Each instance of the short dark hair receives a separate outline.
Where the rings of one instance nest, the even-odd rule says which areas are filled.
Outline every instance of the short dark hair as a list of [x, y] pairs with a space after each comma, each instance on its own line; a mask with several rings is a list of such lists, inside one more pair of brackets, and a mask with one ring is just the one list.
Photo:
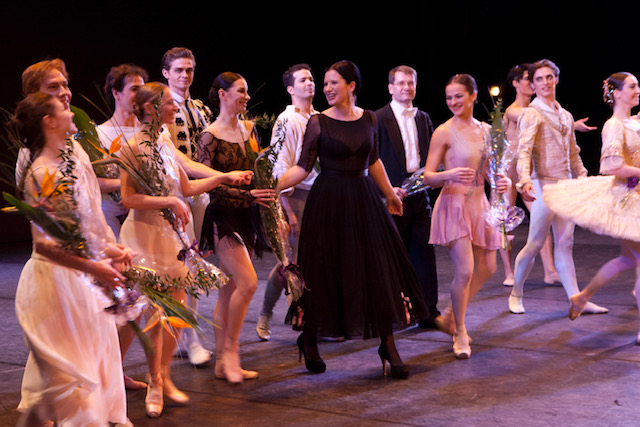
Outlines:
[[285, 89], [289, 87], [294, 85], [295, 81], [293, 75], [294, 73], [300, 70], [307, 70], [311, 73], [311, 67], [307, 64], [301, 63], [292, 66], [287, 69], [283, 74], [282, 79]]
[[[516, 65], [509, 70], [507, 77], [507, 79], [510, 85], [514, 80], [519, 82], [524, 76], [524, 72], [529, 73], [529, 69], [532, 64], [526, 63]], [[533, 76], [529, 75], [530, 79]]]
[[196, 64], [195, 57], [190, 49], [182, 47], [174, 47], [165, 52], [162, 58], [161, 68], [168, 71], [171, 67], [171, 65], [176, 59], [183, 58], [191, 59], [192, 60], [194, 68]]
[[134, 64], [123, 64], [112, 67], [106, 77], [103, 92], [109, 104], [113, 106], [115, 102], [112, 92], [114, 90], [121, 93], [126, 83], [126, 78], [138, 76], [142, 78], [145, 83], [149, 77], [147, 71], [141, 67]]

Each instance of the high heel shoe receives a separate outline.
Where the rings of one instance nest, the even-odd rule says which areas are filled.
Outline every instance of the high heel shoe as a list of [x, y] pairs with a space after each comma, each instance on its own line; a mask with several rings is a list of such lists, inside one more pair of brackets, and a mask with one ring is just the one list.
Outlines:
[[299, 362], [301, 362], [303, 355], [305, 360], [305, 366], [308, 371], [316, 373], [322, 373], [326, 371], [326, 365], [322, 358], [317, 359], [313, 360], [308, 358], [304, 349], [304, 344], [303, 335], [301, 334], [297, 340], [297, 344], [299, 351]]
[[461, 359], [469, 359], [471, 355], [470, 338], [465, 332], [464, 335], [460, 334], [454, 335], [453, 344], [453, 351], [456, 358]]
[[148, 379], [147, 394], [145, 400], [145, 407], [147, 416], [151, 418], [156, 418], [161, 415], [163, 408], [163, 382], [161, 374], [156, 374], [153, 378], [149, 375]]
[[390, 368], [390, 376], [395, 379], [405, 379], [409, 378], [410, 370], [409, 366], [403, 363], [399, 365], [395, 365], [391, 363], [387, 348], [381, 345], [378, 350], [378, 353], [382, 363], [383, 371], [383, 376], [387, 375], [386, 365], [386, 361], [389, 361]]

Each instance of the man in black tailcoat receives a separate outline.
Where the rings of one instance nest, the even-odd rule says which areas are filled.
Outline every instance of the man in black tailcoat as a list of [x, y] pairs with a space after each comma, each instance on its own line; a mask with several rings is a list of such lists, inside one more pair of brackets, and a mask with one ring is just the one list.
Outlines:
[[417, 74], [413, 68], [406, 66], [398, 66], [390, 71], [388, 88], [391, 96], [391, 102], [375, 112], [378, 121], [379, 153], [395, 192], [404, 203], [404, 211], [402, 216], [394, 216], [397, 227], [409, 254], [420, 284], [424, 298], [430, 310], [429, 318], [418, 320], [421, 328], [435, 328], [434, 319], [440, 314], [437, 308], [438, 295], [435, 252], [434, 247], [428, 243], [429, 239], [431, 219], [431, 208], [429, 195], [425, 190], [410, 196], [400, 188], [404, 180], [417, 170], [424, 167], [433, 130], [433, 125], [428, 114], [412, 106], [416, 94]]

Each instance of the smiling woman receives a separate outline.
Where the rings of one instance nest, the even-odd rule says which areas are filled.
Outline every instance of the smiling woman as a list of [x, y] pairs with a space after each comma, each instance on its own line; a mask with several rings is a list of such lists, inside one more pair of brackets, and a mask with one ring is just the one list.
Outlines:
[[[262, 237], [258, 205], [265, 205], [274, 199], [274, 190], [257, 189], [251, 184], [238, 186], [221, 186], [210, 192], [210, 201], [203, 220], [202, 247], [214, 250], [220, 259], [222, 269], [232, 277], [228, 285], [220, 289], [213, 315], [213, 321], [217, 326], [214, 330], [216, 341], [216, 356], [215, 376], [233, 383], [257, 377], [258, 372], [243, 370], [240, 363], [239, 338], [249, 304], [256, 289], [258, 280], [251, 259], [254, 252], [259, 256], [268, 246]], [[209, 99], [213, 106], [219, 108], [219, 114], [216, 120], [202, 132], [198, 141], [198, 158], [201, 163], [222, 171], [253, 170], [252, 160], [258, 153], [258, 137], [253, 122], [241, 119], [249, 99], [247, 82], [239, 73], [225, 71], [214, 79], [209, 94]]]
[[[444, 186], [434, 206], [430, 238], [430, 243], [447, 246], [455, 267], [455, 274], [450, 288], [451, 304], [444, 315], [436, 319], [436, 323], [441, 330], [452, 335], [454, 339], [453, 350], [456, 357], [465, 359], [471, 356], [470, 339], [466, 331], [465, 316], [468, 302], [479, 290], [483, 283], [491, 277], [496, 269], [495, 250], [501, 247], [500, 234], [483, 219], [483, 212], [488, 209], [489, 203], [484, 192], [486, 156], [490, 140], [490, 126], [473, 118], [473, 107], [477, 100], [477, 86], [474, 78], [467, 74], [459, 74], [450, 78], [445, 88], [445, 101], [453, 117], [437, 128], [433, 134], [425, 167], [424, 182], [433, 187]], [[503, 177], [496, 181], [497, 192], [505, 192], [512, 183], [509, 179]], [[438, 171], [440, 163], [444, 165], [444, 171]]]
[[[386, 374], [386, 361], [390, 362], [392, 378], [407, 379], [411, 370], [403, 362], [395, 345], [393, 331], [405, 328], [428, 314], [411, 262], [390, 214], [402, 215], [402, 203], [394, 192], [378, 154], [377, 128], [375, 114], [356, 105], [356, 99], [361, 87], [360, 70], [351, 61], [341, 61], [330, 66], [324, 77], [324, 92], [330, 108], [310, 117], [305, 135], [299, 162], [279, 178], [277, 192], [298, 184], [313, 170], [318, 157], [321, 171], [310, 190], [301, 227], [298, 260], [309, 292], [305, 292], [300, 301], [303, 312], [304, 328], [296, 343], [309, 371], [319, 373], [327, 370], [317, 345], [317, 336], [356, 338], [380, 337], [379, 353]], [[386, 200], [386, 206], [380, 201], [380, 192]]]

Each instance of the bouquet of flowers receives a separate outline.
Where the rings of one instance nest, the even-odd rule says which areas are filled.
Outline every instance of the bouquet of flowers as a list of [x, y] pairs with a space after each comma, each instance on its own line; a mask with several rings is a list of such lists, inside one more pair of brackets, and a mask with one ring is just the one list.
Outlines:
[[[165, 161], [158, 149], [156, 141], [160, 132], [162, 124], [159, 118], [159, 112], [160, 100], [156, 105], [156, 113], [153, 118], [149, 130], [145, 132], [147, 138], [139, 143], [139, 153], [135, 153], [131, 150], [124, 150], [120, 149], [120, 137], [112, 143], [112, 147], [103, 159], [94, 161], [94, 165], [116, 164], [127, 171], [132, 178], [136, 181], [146, 194], [153, 196], [166, 196], [171, 194], [168, 176], [164, 165]], [[208, 295], [211, 289], [220, 287], [228, 283], [229, 277], [214, 265], [204, 259], [205, 255], [199, 251], [196, 241], [191, 242], [182, 225], [169, 208], [161, 209], [162, 217], [167, 220], [172, 227], [182, 248], [175, 256], [184, 262], [190, 273], [179, 286], [185, 289], [188, 293], [197, 297], [202, 291]], [[120, 150], [120, 154], [116, 155], [117, 150]]]
[[505, 176], [510, 163], [513, 159], [513, 155], [509, 149], [510, 142], [506, 139], [503, 124], [503, 118], [501, 108], [501, 101], [499, 98], [494, 105], [494, 109], [491, 114], [491, 141], [488, 152], [488, 176], [491, 187], [490, 200], [490, 207], [484, 214], [485, 219], [491, 226], [499, 228], [502, 238], [502, 246], [505, 250], [510, 248], [510, 242], [507, 236], [508, 232], [513, 230], [523, 221], [525, 214], [521, 208], [510, 205], [503, 195], [496, 192], [496, 182], [499, 176]]
[[[62, 163], [59, 169], [61, 177], [56, 180], [56, 172], [50, 173], [46, 171], [41, 184], [31, 175], [35, 193], [28, 196], [33, 200], [33, 205], [22, 201], [9, 193], [3, 192], [4, 199], [11, 205], [7, 208], [3, 208], [3, 212], [17, 212], [22, 214], [45, 234], [50, 237], [66, 251], [87, 259], [98, 259], [99, 255], [94, 253], [83, 235], [77, 202], [74, 192], [75, 178], [74, 173], [75, 163], [72, 144], [70, 140], [67, 149], [61, 152]], [[143, 295], [131, 290], [133, 286], [125, 283], [125, 287], [112, 291], [107, 291], [101, 286], [94, 286], [94, 290], [100, 289], [98, 296], [102, 297], [106, 294], [113, 304], [106, 310], [118, 313], [118, 324], [128, 323], [136, 332], [147, 350], [151, 347], [147, 337], [143, 335], [134, 320], [140, 316], [141, 312], [147, 305]]]
[[[298, 301], [304, 291], [305, 287], [303, 278], [299, 271], [298, 266], [291, 261], [293, 253], [288, 237], [289, 226], [279, 198], [269, 204], [268, 208], [260, 206], [261, 219], [272, 248], [277, 258], [281, 262], [279, 273], [281, 280], [285, 287], [285, 293], [288, 297], [289, 303]], [[284, 140], [286, 124], [286, 120], [276, 122], [274, 132], [277, 137], [276, 142], [261, 151], [254, 161], [254, 170], [255, 184], [257, 188], [264, 188], [275, 189], [278, 180], [273, 175], [273, 169]]]

